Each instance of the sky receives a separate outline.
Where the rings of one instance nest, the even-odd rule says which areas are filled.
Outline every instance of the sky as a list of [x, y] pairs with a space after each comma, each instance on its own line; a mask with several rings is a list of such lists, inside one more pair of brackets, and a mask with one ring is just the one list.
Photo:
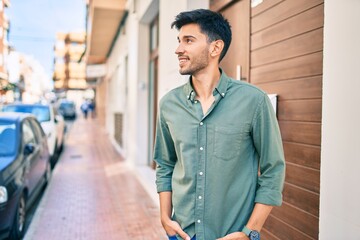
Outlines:
[[14, 47], [16, 51], [21, 52], [34, 57], [44, 68], [47, 74], [51, 79], [54, 67], [54, 49], [56, 32], [62, 32], [85, 31], [86, 11], [86, 0], [10, 0], [11, 6], [5, 10], [10, 23], [9, 44]]

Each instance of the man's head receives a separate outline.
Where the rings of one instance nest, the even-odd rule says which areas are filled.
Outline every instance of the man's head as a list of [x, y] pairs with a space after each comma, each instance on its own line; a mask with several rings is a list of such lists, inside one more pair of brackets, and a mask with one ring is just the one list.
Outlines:
[[230, 45], [232, 36], [231, 35], [231, 28], [229, 23], [220, 13], [214, 12], [210, 10], [204, 9], [199, 9], [180, 13], [175, 17], [175, 21], [171, 25], [172, 29], [175, 25], [175, 29], [179, 30], [184, 26], [190, 24], [196, 24], [200, 27], [200, 31], [207, 36], [207, 41], [210, 43], [217, 40], [221, 40], [225, 43], [219, 59], [219, 63], [223, 59]]

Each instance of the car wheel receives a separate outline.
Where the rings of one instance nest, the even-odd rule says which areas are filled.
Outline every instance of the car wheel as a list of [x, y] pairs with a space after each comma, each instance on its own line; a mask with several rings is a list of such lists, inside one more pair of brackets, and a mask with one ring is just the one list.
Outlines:
[[51, 178], [52, 172], [51, 166], [50, 163], [48, 163], [46, 168], [45, 177], [44, 175], [45, 179], [45, 184], [48, 184]]
[[26, 199], [24, 194], [21, 194], [16, 211], [16, 213], [10, 236], [10, 239], [20, 239], [23, 237], [25, 228], [26, 212]]
[[63, 151], [64, 143], [64, 135], [63, 138], [60, 144], [58, 151], [58, 153], [61, 153]]

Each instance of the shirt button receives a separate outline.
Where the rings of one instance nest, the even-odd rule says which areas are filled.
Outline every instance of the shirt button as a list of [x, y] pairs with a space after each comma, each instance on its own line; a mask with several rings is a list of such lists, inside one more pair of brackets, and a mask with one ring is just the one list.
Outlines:
[[202, 147], [200, 147], [201, 152], [204, 148]]
[[201, 127], [203, 124], [203, 122], [200, 122]]
[[225, 93], [221, 93], [222, 96], [225, 96]]
[[198, 196], [198, 199], [202, 199], [202, 196]]
[[200, 173], [198, 174], [202, 176], [203, 174], [203, 172], [198, 172]]
[[199, 220], [197, 220], [198, 223], [202, 223], [201, 222], [200, 218]]
[[198, 101], [196, 100], [193, 102], [198, 103]]

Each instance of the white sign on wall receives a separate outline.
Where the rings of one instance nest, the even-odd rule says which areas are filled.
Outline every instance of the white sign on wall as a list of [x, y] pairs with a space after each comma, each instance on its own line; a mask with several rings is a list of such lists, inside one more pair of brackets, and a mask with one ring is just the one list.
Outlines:
[[106, 74], [107, 69], [106, 68], [106, 64], [95, 64], [93, 65], [87, 65], [86, 70], [86, 77], [89, 78], [96, 78], [105, 76]]
[[253, 8], [262, 3], [264, 1], [262, 0], [251, 0], [251, 7]]

